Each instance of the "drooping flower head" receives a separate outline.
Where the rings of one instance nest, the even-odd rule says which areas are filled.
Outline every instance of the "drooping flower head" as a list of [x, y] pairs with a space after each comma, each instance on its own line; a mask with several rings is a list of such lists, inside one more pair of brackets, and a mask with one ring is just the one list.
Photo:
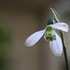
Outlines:
[[50, 8], [55, 18], [53, 19], [51, 20], [53, 21], [49, 20], [51, 21], [47, 23], [47, 27], [45, 29], [38, 31], [34, 33], [26, 39], [25, 44], [26, 46], [30, 47], [37, 43], [41, 38], [43, 36], [46, 41], [49, 41], [51, 51], [52, 51], [54, 55], [59, 56], [62, 54], [63, 48], [62, 42], [60, 37], [59, 36], [56, 32], [55, 30], [57, 29], [58, 30], [65, 31], [63, 32], [68, 32], [69, 27], [68, 26], [67, 24], [63, 22], [59, 22], [60, 20], [58, 13], [54, 10], [56, 9]]
[[[26, 46], [30, 47], [34, 45], [40, 40], [43, 35], [45, 37], [43, 38], [47, 41], [49, 41], [51, 51], [55, 54], [53, 55], [60, 56], [62, 54], [63, 48], [62, 42], [60, 37], [59, 36], [56, 32], [55, 30], [57, 29], [58, 30], [65, 31], [63, 32], [68, 32], [68, 28], [69, 29], [67, 24], [63, 22], [57, 22], [59, 23], [56, 22], [55, 24], [51, 24], [47, 25], [47, 27], [45, 29], [38, 31], [34, 33], [26, 39], [25, 44]], [[54, 21], [53, 20], [53, 22], [54, 22]]]

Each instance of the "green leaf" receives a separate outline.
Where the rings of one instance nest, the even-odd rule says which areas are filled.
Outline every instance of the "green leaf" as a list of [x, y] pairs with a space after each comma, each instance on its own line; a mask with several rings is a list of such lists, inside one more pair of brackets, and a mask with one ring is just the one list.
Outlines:
[[60, 18], [58, 14], [55, 9], [51, 8], [50, 8], [54, 16], [58, 23], [60, 20]]

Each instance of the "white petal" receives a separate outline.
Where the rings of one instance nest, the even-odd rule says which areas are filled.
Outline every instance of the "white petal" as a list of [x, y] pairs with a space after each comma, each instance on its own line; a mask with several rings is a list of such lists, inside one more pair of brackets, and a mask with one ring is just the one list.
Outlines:
[[45, 32], [45, 28], [44, 30], [38, 31], [34, 33], [26, 39], [25, 44], [25, 45], [29, 47], [32, 46], [37, 43], [44, 34]]
[[69, 27], [68, 26], [67, 24], [63, 22], [58, 22], [60, 23], [56, 23], [52, 25], [51, 26], [56, 29], [61, 30], [67, 32], [68, 32]]
[[53, 55], [60, 56], [61, 56], [63, 49], [61, 38], [56, 34], [58, 33], [55, 33], [56, 37], [56, 40], [50, 41], [50, 47], [51, 51], [55, 54]]

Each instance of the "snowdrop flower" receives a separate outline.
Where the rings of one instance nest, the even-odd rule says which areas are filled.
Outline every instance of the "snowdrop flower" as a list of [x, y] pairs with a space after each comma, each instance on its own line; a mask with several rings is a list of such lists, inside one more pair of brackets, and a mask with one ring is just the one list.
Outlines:
[[59, 56], [61, 56], [63, 49], [61, 38], [59, 36], [55, 31], [55, 29], [62, 30], [60, 31], [68, 32], [68, 25], [66, 23], [62, 22], [58, 22], [58, 23], [47, 25], [48, 26], [44, 29], [40, 31], [38, 31], [34, 33], [26, 39], [25, 44], [26, 46], [30, 47], [34, 45], [40, 40], [43, 35], [44, 37], [44, 39], [48, 41], [49, 41], [51, 51], [52, 51], [54, 55]]

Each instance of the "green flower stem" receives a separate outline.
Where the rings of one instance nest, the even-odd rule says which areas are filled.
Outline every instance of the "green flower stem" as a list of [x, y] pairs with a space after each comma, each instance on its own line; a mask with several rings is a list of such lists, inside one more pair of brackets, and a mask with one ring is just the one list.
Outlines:
[[66, 65], [67, 70], [69, 70], [68, 58], [67, 57], [66, 46], [64, 38], [63, 33], [64, 32], [60, 31], [61, 39], [62, 39], [63, 49], [65, 59]]

